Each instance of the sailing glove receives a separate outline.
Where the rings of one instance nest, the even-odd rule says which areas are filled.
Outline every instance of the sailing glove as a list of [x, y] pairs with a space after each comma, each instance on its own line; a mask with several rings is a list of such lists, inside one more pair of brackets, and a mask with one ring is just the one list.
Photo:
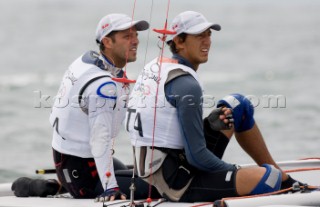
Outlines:
[[212, 111], [207, 118], [210, 124], [211, 129], [217, 131], [224, 130], [232, 128], [234, 121], [232, 114], [226, 115], [227, 123], [223, 122], [225, 121], [220, 119], [220, 115], [224, 115], [224, 110], [223, 112], [222, 107], [220, 107], [212, 110]]
[[95, 198], [95, 202], [103, 202], [111, 200], [120, 199], [125, 200], [127, 196], [122, 192], [120, 190], [117, 186], [116, 188], [113, 188], [105, 190], [102, 194]]

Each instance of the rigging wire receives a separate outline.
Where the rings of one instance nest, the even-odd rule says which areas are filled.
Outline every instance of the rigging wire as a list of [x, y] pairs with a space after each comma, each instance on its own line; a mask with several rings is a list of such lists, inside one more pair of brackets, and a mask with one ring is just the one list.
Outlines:
[[[126, 52], [126, 62], [123, 72], [123, 76], [120, 78], [112, 78], [112, 80], [123, 83], [128, 84], [137, 82], [135, 80], [131, 80], [127, 78], [126, 69], [127, 69], [127, 65], [128, 61], [129, 53], [130, 48], [128, 48]], [[133, 20], [135, 12], [136, 4], [136, 0], [134, 0], [133, 8], [132, 11], [131, 20], [131, 24], [129, 32], [129, 34], [131, 34], [132, 30]], [[128, 37], [130, 37], [129, 41], [131, 45], [131, 39], [132, 39], [131, 35]]]
[[[175, 34], [175, 32], [167, 29], [168, 19], [169, 12], [170, 6], [170, 0], [168, 0], [164, 28], [162, 29], [153, 29], [153, 31], [163, 35], [159, 38], [162, 42], [162, 47], [160, 48], [160, 52], [159, 54], [157, 63], [159, 64], [158, 75], [158, 77], [160, 77], [161, 74], [162, 62], [164, 52], [164, 48], [167, 35], [170, 34]], [[154, 111], [153, 127], [152, 134], [152, 145], [150, 169], [149, 184], [149, 194], [148, 199], [150, 202], [151, 198], [152, 188], [151, 182], [152, 184], [152, 165], [154, 153], [154, 147], [156, 123], [157, 109], [158, 100], [159, 86], [160, 78], [159, 78], [158, 78], [156, 92], [155, 96]]]

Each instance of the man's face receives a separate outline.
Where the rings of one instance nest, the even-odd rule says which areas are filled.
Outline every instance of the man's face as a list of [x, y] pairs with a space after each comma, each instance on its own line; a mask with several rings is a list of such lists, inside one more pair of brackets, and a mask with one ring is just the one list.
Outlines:
[[185, 58], [193, 65], [196, 70], [200, 64], [207, 62], [210, 48], [211, 44], [211, 31], [212, 30], [208, 29], [207, 30], [197, 35], [192, 35], [188, 34], [186, 37], [185, 41], [181, 43], [179, 43], [179, 55], [180, 55]]
[[109, 58], [111, 58], [110, 62], [111, 61], [118, 67], [124, 67], [127, 62], [134, 62], [136, 59], [138, 44], [139, 44], [138, 35], [137, 31], [135, 27], [130, 28], [132, 29], [122, 30], [124, 31], [119, 31], [115, 33], [113, 38], [110, 37], [111, 41], [109, 49], [108, 47], [105, 55]]

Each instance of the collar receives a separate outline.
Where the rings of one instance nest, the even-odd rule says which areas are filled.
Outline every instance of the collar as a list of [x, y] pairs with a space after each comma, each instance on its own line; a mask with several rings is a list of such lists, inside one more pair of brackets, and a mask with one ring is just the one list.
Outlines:
[[117, 67], [112, 63], [111, 62], [106, 56], [101, 53], [99, 57], [99, 59], [101, 59], [103, 61], [104, 69], [105, 70], [109, 72], [114, 76], [117, 77], [121, 77], [123, 76], [123, 72], [122, 68], [119, 68]]
[[177, 54], [173, 54], [172, 58], [178, 60], [178, 63], [184, 65], [193, 69], [194, 71], [195, 69], [193, 67], [193, 66], [188, 60]]

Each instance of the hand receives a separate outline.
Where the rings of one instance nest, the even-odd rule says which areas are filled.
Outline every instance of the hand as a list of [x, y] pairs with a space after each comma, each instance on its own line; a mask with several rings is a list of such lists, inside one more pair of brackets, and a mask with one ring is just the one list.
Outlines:
[[220, 108], [213, 109], [213, 111], [209, 114], [208, 119], [210, 126], [213, 130], [218, 131], [222, 130], [231, 129], [233, 125], [234, 121], [232, 114], [232, 110], [230, 108], [224, 107], [218, 107]]
[[118, 199], [124, 200], [126, 199], [126, 195], [120, 191], [121, 190], [117, 187], [118, 188], [114, 188], [108, 189], [100, 195], [99, 196], [95, 198], [95, 202], [99, 202], [112, 201]]

